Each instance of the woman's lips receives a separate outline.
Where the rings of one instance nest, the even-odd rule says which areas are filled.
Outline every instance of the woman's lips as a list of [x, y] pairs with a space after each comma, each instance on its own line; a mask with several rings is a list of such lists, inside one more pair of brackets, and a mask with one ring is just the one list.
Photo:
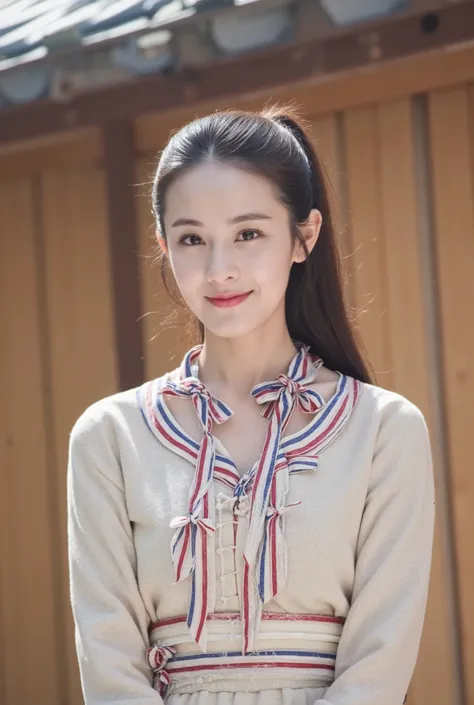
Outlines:
[[252, 291], [240, 294], [227, 294], [214, 297], [205, 297], [214, 306], [223, 308], [236, 306], [241, 303], [251, 295]]

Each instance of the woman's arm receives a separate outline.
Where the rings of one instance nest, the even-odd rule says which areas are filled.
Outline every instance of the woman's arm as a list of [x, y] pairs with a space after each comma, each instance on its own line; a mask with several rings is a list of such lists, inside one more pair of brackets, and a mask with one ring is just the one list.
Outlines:
[[424, 619], [430, 574], [434, 527], [435, 499], [431, 452], [427, 428], [421, 412], [406, 399], [394, 404], [381, 425], [374, 456], [371, 478], [358, 539], [355, 580], [351, 605], [338, 648], [334, 683], [328, 689], [324, 698], [317, 701], [314, 705], [402, 705], [416, 664]]
[[75, 636], [82, 686], [86, 705], [162, 705], [163, 700], [152, 686], [152, 673], [146, 659], [148, 617], [136, 582], [136, 558], [130, 522], [127, 511], [121, 469], [113, 447], [114, 436], [111, 429], [107, 435], [100, 401], [87, 410], [75, 424], [70, 439], [67, 481], [69, 566], [71, 601], [75, 625]]

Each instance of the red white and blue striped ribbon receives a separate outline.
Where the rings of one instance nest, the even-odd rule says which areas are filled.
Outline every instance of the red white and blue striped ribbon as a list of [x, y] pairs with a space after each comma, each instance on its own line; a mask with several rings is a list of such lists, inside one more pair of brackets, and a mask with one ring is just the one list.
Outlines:
[[190, 377], [178, 383], [170, 381], [162, 387], [161, 394], [191, 399], [196, 410], [203, 434], [196, 461], [196, 469], [189, 497], [188, 515], [175, 517], [169, 525], [176, 529], [171, 546], [171, 552], [174, 565], [176, 583], [192, 575], [191, 598], [188, 616], [188, 626], [196, 642], [205, 650], [207, 644], [206, 619], [209, 611], [213, 611], [215, 604], [215, 580], [209, 569], [209, 554], [214, 552], [214, 544], [210, 539], [215, 531], [214, 520], [215, 511], [213, 489], [213, 478], [215, 459], [214, 439], [212, 433], [213, 423], [223, 424], [232, 414], [231, 410], [223, 403], [213, 397], [198, 379]]
[[167, 669], [167, 663], [176, 653], [176, 649], [171, 646], [160, 646], [155, 644], [146, 650], [147, 661], [153, 673], [153, 688], [164, 698], [171, 683], [171, 678]]
[[307, 387], [314, 381], [322, 361], [311, 357], [307, 347], [301, 345], [291, 364], [287, 375], [281, 375], [274, 381], [257, 385], [251, 393], [258, 403], [263, 405], [261, 414], [270, 421], [265, 440], [262, 454], [257, 465], [251, 493], [249, 526], [244, 553], [243, 603], [243, 654], [254, 648], [254, 641], [260, 617], [262, 604], [267, 602], [279, 592], [285, 584], [287, 575], [287, 561], [283, 530], [283, 516], [287, 509], [285, 498], [288, 491], [288, 472], [277, 472], [279, 451], [282, 434], [295, 407], [304, 413], [316, 414], [324, 405], [324, 401], [320, 395]]
[[[360, 394], [360, 382], [340, 374], [336, 392], [326, 404], [317, 392], [307, 388], [314, 380], [323, 361], [310, 353], [305, 346], [298, 344], [298, 351], [291, 363], [287, 375], [280, 375], [277, 380], [256, 386], [252, 393], [258, 403], [262, 404], [262, 414], [270, 421], [261, 458], [242, 478], [230, 457], [216, 451], [212, 434], [212, 423], [224, 423], [232, 413], [226, 405], [209, 394], [197, 377], [194, 366], [203, 346], [197, 346], [188, 352], [180, 366], [180, 379], [176, 382], [167, 377], [145, 383], [138, 391], [139, 406], [151, 431], [167, 447], [195, 465], [196, 470], [191, 490], [187, 516], [174, 518], [172, 526], [177, 529], [172, 542], [172, 554], [177, 580], [192, 575], [192, 589], [187, 621], [194, 640], [206, 651], [206, 617], [213, 612], [215, 600], [214, 529], [215, 508], [213, 479], [232, 490], [235, 497], [250, 495], [249, 529], [244, 554], [241, 615], [243, 627], [242, 654], [252, 651], [262, 612], [262, 606], [284, 587], [287, 576], [287, 560], [284, 536], [284, 518], [287, 511], [292, 511], [296, 503], [286, 504], [290, 476], [295, 473], [315, 470], [318, 465], [318, 456], [325, 447], [332, 442], [347, 422]], [[163, 395], [192, 399], [203, 430], [202, 443], [193, 440], [177, 423], [166, 406]], [[294, 408], [316, 416], [314, 420], [298, 433], [281, 437]]]
[[[233, 646], [241, 636], [242, 626], [239, 615], [231, 612], [224, 613], [220, 612], [208, 616], [209, 638], [209, 652], [197, 654], [191, 643], [192, 639], [186, 627], [186, 616], [181, 615], [162, 619], [149, 625], [149, 641], [157, 645], [150, 650], [149, 662], [154, 666], [156, 687], [163, 695], [163, 688], [170, 684], [169, 693], [187, 683], [191, 675], [218, 683], [230, 676], [242, 682], [247, 678], [258, 677], [255, 670], [259, 669], [276, 678], [291, 671], [295, 679], [301, 682], [301, 687], [315, 687], [329, 686], [334, 680], [337, 648], [345, 621], [345, 617], [311, 614], [263, 613], [260, 631], [256, 650], [244, 655]], [[170, 656], [165, 649], [180, 645], [176, 653]], [[215, 648], [224, 640], [228, 647], [224, 650]]]

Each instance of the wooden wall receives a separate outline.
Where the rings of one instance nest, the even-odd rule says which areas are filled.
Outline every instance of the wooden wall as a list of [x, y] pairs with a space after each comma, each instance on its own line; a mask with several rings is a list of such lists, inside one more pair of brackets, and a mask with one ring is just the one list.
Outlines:
[[[409, 705], [474, 705], [474, 558], [468, 542], [474, 531], [474, 482], [471, 470], [474, 442], [471, 425], [474, 376], [472, 372], [474, 280], [474, 87], [464, 82], [447, 88], [402, 92], [398, 83], [392, 97], [352, 100], [332, 110], [308, 88], [306, 103], [315, 138], [335, 193], [347, 278], [346, 291], [349, 304], [360, 312], [356, 321], [380, 383], [407, 396], [422, 408], [431, 429], [437, 484], [437, 521], [430, 597], [419, 661], [409, 694]], [[65, 508], [65, 473], [68, 432], [87, 404], [118, 389], [118, 355], [110, 252], [114, 242], [108, 227], [106, 179], [102, 139], [99, 130], [89, 131], [0, 151], [0, 329], [3, 333], [0, 348], [1, 447], [0, 459], [0, 701], [6, 705], [80, 705], [81, 699], [68, 597]], [[140, 117], [135, 124], [136, 215], [142, 307], [139, 331], [144, 349], [146, 378], [156, 376], [175, 364], [188, 344], [181, 319], [164, 329], [161, 322], [172, 311], [160, 282], [159, 267], [152, 262], [153, 225], [145, 186], [169, 130], [189, 117], [184, 112]]]
[[0, 277], [1, 363], [0, 384], [2, 441], [0, 447], [0, 539], [1, 543], [0, 614], [1, 683], [0, 700], [5, 705], [26, 705], [34, 703], [75, 705], [81, 703], [68, 596], [66, 537], [66, 485], [65, 462], [70, 427], [82, 410], [98, 396], [104, 396], [117, 390], [115, 341], [113, 329], [108, 235], [100, 139], [95, 131], [59, 145], [37, 145], [35, 155], [28, 151], [0, 156]]

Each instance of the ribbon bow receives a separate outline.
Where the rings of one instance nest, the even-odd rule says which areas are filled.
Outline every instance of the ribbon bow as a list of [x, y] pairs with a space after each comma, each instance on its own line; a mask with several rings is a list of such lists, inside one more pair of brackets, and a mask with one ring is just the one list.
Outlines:
[[171, 553], [175, 571], [176, 583], [192, 575], [191, 599], [187, 618], [187, 623], [196, 642], [205, 650], [207, 641], [206, 620], [208, 612], [214, 609], [215, 599], [215, 581], [212, 574], [213, 568], [211, 564], [213, 550], [208, 543], [214, 532], [214, 522], [213, 479], [215, 460], [215, 447], [212, 433], [213, 423], [224, 423], [232, 414], [231, 410], [221, 401], [213, 397], [196, 377], [190, 376], [178, 382], [169, 381], [162, 389], [161, 393], [180, 398], [191, 398], [203, 431], [203, 435], [196, 461], [196, 469], [190, 491], [187, 515], [173, 518], [169, 526], [176, 529], [171, 544]]
[[190, 377], [178, 382], [174, 382], [170, 381], [162, 387], [161, 393], [177, 397], [186, 398], [190, 397], [197, 412], [199, 422], [202, 427], [204, 432], [211, 432], [213, 423], [222, 424], [233, 414], [227, 405], [211, 395], [198, 378]]
[[234, 491], [236, 497], [239, 497], [243, 495], [247, 495], [252, 483], [253, 477], [251, 472], [246, 474], [242, 475]]
[[[323, 364], [320, 358], [313, 359], [307, 346], [301, 345], [291, 364], [287, 375], [279, 375], [275, 381], [257, 385], [251, 393], [258, 403], [263, 405], [261, 415], [270, 420], [261, 457], [256, 468], [251, 493], [251, 512], [244, 556], [244, 583], [243, 628], [244, 632], [243, 653], [253, 649], [257, 625], [260, 619], [262, 603], [272, 598], [283, 585], [286, 579], [286, 551], [282, 532], [277, 521], [278, 513], [273, 520], [273, 509], [270, 514], [271, 521], [266, 521], [270, 498], [274, 507], [285, 497], [288, 490], [288, 464], [279, 462], [281, 436], [295, 407], [304, 413], [315, 413], [326, 404], [321, 396], [307, 387], [317, 376], [318, 368]], [[256, 593], [260, 599], [260, 605], [256, 601]], [[272, 548], [269, 556], [268, 545]]]
[[[265, 533], [261, 551], [261, 560], [268, 564], [262, 567], [262, 571], [261, 575], [265, 577], [258, 586], [260, 598], [263, 603], [267, 602], [275, 596], [285, 585], [287, 576], [287, 549], [284, 537], [284, 527], [283, 525], [284, 517], [289, 508], [301, 504], [301, 500], [277, 507], [270, 505], [267, 507]], [[272, 564], [276, 561], [276, 565]]]
[[170, 675], [165, 669], [166, 664], [171, 657], [176, 654], [176, 648], [169, 646], [163, 646], [153, 645], [152, 647], [148, 648], [146, 654], [148, 662], [154, 673], [154, 681], [153, 686], [163, 698], [171, 681]]
[[290, 378], [283, 374], [279, 375], [276, 381], [270, 383], [258, 385], [252, 390], [252, 394], [256, 399], [258, 403], [264, 405], [260, 414], [269, 420], [275, 411], [275, 407], [285, 401], [289, 408], [285, 415], [286, 423], [289, 419], [294, 406], [295, 406], [303, 413], [315, 413], [324, 405], [324, 401], [321, 395], [305, 386], [311, 383], [316, 378], [316, 371], [313, 366], [310, 372], [301, 382]]
[[180, 528], [184, 526], [188, 527], [192, 524], [200, 526], [203, 529], [208, 533], [213, 533], [215, 529], [213, 525], [207, 520], [196, 517], [190, 515], [188, 516], [179, 516], [174, 518], [170, 523], [170, 528]]
[[294, 502], [279, 508], [278, 509], [270, 505], [267, 510], [267, 527], [272, 522], [274, 523], [276, 519], [283, 517], [286, 512], [290, 507], [295, 506], [301, 504], [301, 500]]

